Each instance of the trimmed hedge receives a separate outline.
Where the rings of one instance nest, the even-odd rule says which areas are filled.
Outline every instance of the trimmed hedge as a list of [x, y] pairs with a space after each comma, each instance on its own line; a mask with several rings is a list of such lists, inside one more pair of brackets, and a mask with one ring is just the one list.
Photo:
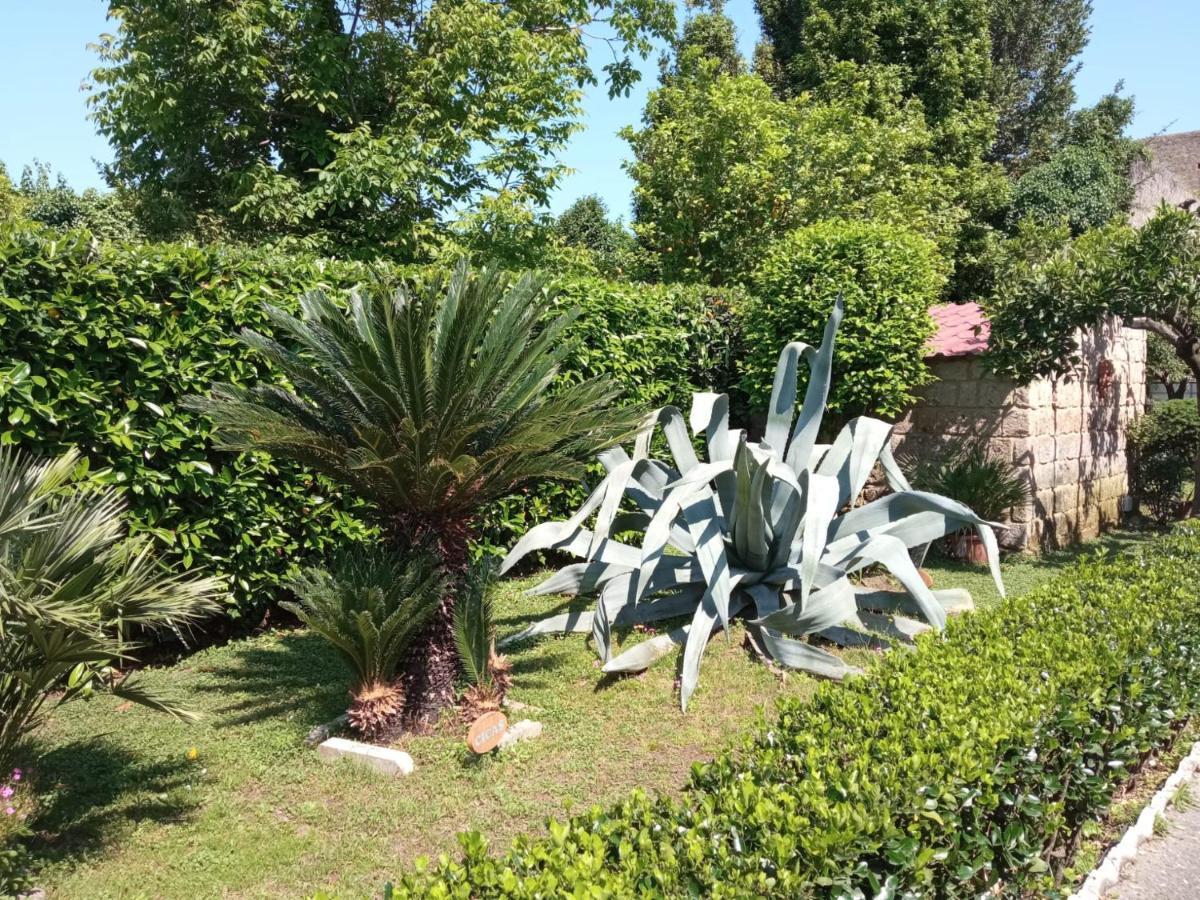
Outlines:
[[[203, 567], [231, 576], [234, 593], [230, 616], [256, 616], [270, 599], [282, 575], [297, 562], [368, 534], [364, 507], [300, 468], [257, 454], [230, 455], [210, 448], [208, 423], [180, 406], [182, 396], [206, 391], [215, 380], [241, 384], [275, 377], [263, 360], [235, 339], [240, 328], [268, 329], [263, 302], [294, 309], [301, 293], [318, 286], [336, 292], [356, 286], [386, 287], [400, 278], [426, 278], [421, 270], [177, 245], [98, 245], [85, 233], [23, 227], [0, 230], [0, 440], [49, 456], [73, 445], [85, 452], [93, 480], [124, 487], [130, 507], [130, 528], [154, 534], [168, 563]], [[609, 372], [624, 384], [629, 400], [654, 403], [718, 385], [713, 379], [728, 378], [730, 292], [706, 288], [614, 284], [597, 278], [558, 276], [558, 306], [579, 305], [583, 310], [563, 379]], [[505, 547], [541, 518], [567, 516], [580, 500], [578, 485], [544, 485], [489, 512], [485, 522], [485, 546]]]
[[794, 231], [772, 243], [751, 280], [752, 297], [740, 312], [746, 350], [741, 384], [753, 408], [767, 408], [779, 352], [784, 344], [797, 339], [817, 347], [834, 297], [844, 295], [846, 314], [837, 338], [830, 409], [850, 416], [865, 413], [897, 418], [915, 401], [915, 389], [932, 379], [924, 360], [927, 341], [935, 329], [927, 310], [937, 300], [945, 281], [945, 265], [934, 242], [904, 228], [871, 222], [827, 220]]
[[824, 684], [810, 701], [788, 700], [738, 748], [710, 764], [696, 767], [682, 803], [651, 799], [639, 791], [620, 804], [549, 824], [549, 837], [517, 840], [507, 855], [492, 858], [478, 833], [463, 836], [464, 858], [421, 864], [400, 883], [395, 895], [431, 897], [666, 896], [895, 897], [1056, 896], [1055, 879], [1084, 823], [1102, 812], [1139, 762], [1197, 710], [1200, 627], [1200, 526], [1194, 522], [1122, 558], [1085, 560], [1060, 577], [1023, 596], [953, 620], [943, 637], [923, 636], [915, 653], [890, 653], [868, 676], [841, 686]]

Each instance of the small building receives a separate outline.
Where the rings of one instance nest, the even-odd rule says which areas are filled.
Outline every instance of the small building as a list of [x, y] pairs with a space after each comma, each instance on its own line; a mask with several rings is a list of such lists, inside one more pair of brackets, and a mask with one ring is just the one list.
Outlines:
[[1137, 227], [1152, 217], [1162, 202], [1200, 213], [1200, 130], [1171, 134], [1157, 135], [1142, 142], [1147, 158], [1135, 162], [1130, 177], [1134, 190], [1134, 195], [1130, 210], [1130, 223]]
[[1094, 536], [1119, 520], [1127, 493], [1126, 430], [1145, 405], [1145, 333], [1115, 323], [1081, 337], [1082, 368], [1070, 379], [1038, 379], [1024, 386], [988, 373], [979, 357], [988, 344], [989, 324], [978, 303], [941, 304], [930, 311], [938, 328], [926, 359], [936, 380], [923, 389], [920, 400], [897, 425], [894, 439], [897, 452], [926, 455], [939, 452], [948, 442], [965, 439], [985, 442], [991, 456], [1010, 462], [1030, 486], [1030, 501], [1022, 508], [1010, 508], [1000, 540], [1007, 550], [1054, 548]]

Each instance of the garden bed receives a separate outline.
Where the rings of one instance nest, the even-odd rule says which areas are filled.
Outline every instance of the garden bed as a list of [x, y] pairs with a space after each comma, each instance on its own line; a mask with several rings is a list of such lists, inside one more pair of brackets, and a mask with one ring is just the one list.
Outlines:
[[[542, 833], [544, 819], [618, 801], [636, 788], [676, 795], [687, 781], [691, 763], [714, 757], [779, 698], [809, 696], [818, 682], [801, 675], [776, 673], [747, 656], [738, 626], [728, 642], [718, 635], [707, 652], [704, 677], [688, 714], [680, 714], [670, 659], [637, 678], [604, 680], [582, 635], [534, 640], [509, 648], [516, 668], [512, 698], [539, 708], [532, 716], [545, 724], [544, 736], [501, 754], [475, 758], [464, 745], [465, 727], [458, 722], [433, 735], [403, 741], [418, 767], [410, 778], [392, 780], [321, 760], [302, 741], [314, 724], [331, 719], [346, 707], [345, 672], [325, 642], [302, 631], [276, 632], [204, 651], [172, 667], [146, 671], [147, 683], [171, 692], [205, 714], [194, 727], [104, 697], [60, 710], [39, 735], [46, 751], [37, 774], [43, 798], [33, 850], [42, 867], [37, 880], [52, 897], [117, 896], [130, 884], [155, 897], [193, 897], [222, 886], [227, 896], [300, 895], [323, 889], [350, 897], [371, 893], [422, 854], [458, 853], [457, 833], [478, 828], [500, 850], [517, 834]], [[497, 606], [501, 637], [563, 606], [563, 598], [522, 596], [531, 579], [500, 584]], [[1025, 590], [1070, 564], [1079, 551], [1040, 558], [1014, 558], [1003, 567], [1011, 592]], [[938, 586], [968, 585], [984, 607], [994, 601], [985, 574], [957, 564], [931, 564]], [[1133, 538], [1117, 538], [1102, 545], [1123, 548]]]

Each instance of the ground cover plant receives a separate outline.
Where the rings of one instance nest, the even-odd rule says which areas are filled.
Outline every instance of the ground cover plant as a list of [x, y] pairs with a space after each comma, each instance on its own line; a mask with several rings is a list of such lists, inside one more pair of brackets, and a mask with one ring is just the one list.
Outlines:
[[[937, 630], [945, 625], [948, 607], [970, 605], [956, 592], [934, 593], [922, 580], [912, 553], [949, 534], [974, 527], [987, 550], [993, 576], [1002, 594], [997, 543], [990, 524], [950, 497], [912, 490], [891, 454], [891, 425], [865, 416], [851, 420], [830, 444], [817, 443], [831, 388], [835, 341], [845, 306], [836, 300], [819, 347], [790, 342], [779, 355], [763, 440], [749, 441], [744, 431], [729, 428], [729, 396], [709, 393], [693, 397], [690, 436], [679, 409], [669, 406], [653, 412], [638, 435], [632, 457], [618, 447], [601, 454], [609, 473], [570, 520], [537, 525], [506, 557], [502, 571], [536, 550], [559, 549], [586, 560], [561, 569], [535, 590], [596, 595], [595, 612], [538, 623], [528, 633], [590, 628], [606, 673], [642, 672], [679, 642], [685, 646], [679, 696], [684, 710], [697, 684], [701, 657], [712, 633], [746, 610], [763, 657], [782, 665], [840, 679], [854, 672], [840, 658], [803, 639], [810, 635], [841, 644], [870, 641], [867, 635], [842, 627], [852, 625], [904, 635], [894, 612], [916, 613]], [[655, 622], [684, 615], [692, 622], [614, 657], [610, 652], [611, 624]], [[873, 566], [883, 567], [903, 585], [903, 591], [882, 591], [852, 583], [851, 578]], [[878, 462], [892, 492], [866, 503], [857, 502]], [[671, 450], [670, 462], [650, 457], [651, 439], [660, 424]], [[800, 362], [810, 367], [802, 405], [796, 408]], [[640, 549], [616, 539], [622, 532], [643, 531]], [[704, 440], [708, 459], [702, 464], [692, 443]], [[625, 497], [638, 507], [635, 512], [620, 512]]]
[[[800, 673], [779, 674], [747, 658], [743, 625], [734, 622], [730, 641], [714, 641], [706, 653], [704, 676], [685, 716], [671, 689], [676, 667], [661, 664], [637, 678], [605, 679], [583, 634], [523, 641], [506, 649], [513, 663], [511, 697], [536, 708], [516, 713], [545, 723], [544, 737], [502, 755], [471, 761], [460, 728], [404, 741], [416, 761], [418, 776], [396, 782], [321, 761], [301, 742], [313, 724], [331, 719], [345, 708], [351, 671], [333, 647], [311, 632], [272, 632], [203, 651], [173, 665], [144, 670], [145, 686], [169, 694], [201, 716], [188, 726], [103, 696], [63, 708], [37, 732], [38, 764], [32, 776], [42, 803], [30, 822], [36, 882], [52, 896], [118, 897], [128, 884], [159, 898], [190, 898], [210, 892], [217, 883], [228, 897], [307, 896], [323, 890], [349, 897], [373, 895], [419, 856], [460, 853], [456, 833], [478, 828], [498, 850], [519, 834], [543, 834], [544, 820], [619, 801], [635, 788], [675, 795], [687, 781], [690, 765], [716, 756], [781, 697], [808, 698], [819, 682]], [[492, 589], [499, 640], [555, 612], [587, 609], [582, 600], [524, 593], [543, 576], [502, 581]], [[1009, 593], [1023, 593], [1068, 567], [1093, 545], [1040, 557], [1009, 557], [1002, 566]], [[999, 600], [989, 574], [978, 567], [932, 560], [927, 565], [936, 586], [969, 586], [979, 606], [987, 609]], [[1125, 533], [1100, 542], [1106, 553], [1128, 552], [1144, 537]], [[616, 647], [653, 637], [640, 629], [615, 627]], [[854, 649], [845, 656], [865, 667], [875, 654]]]

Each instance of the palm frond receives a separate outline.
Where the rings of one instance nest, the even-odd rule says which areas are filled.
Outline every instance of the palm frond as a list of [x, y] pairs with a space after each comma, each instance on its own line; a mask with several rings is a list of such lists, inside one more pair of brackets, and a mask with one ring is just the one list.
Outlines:
[[418, 290], [405, 286], [391, 296], [379, 292], [352, 295], [345, 311], [323, 292], [302, 297], [300, 318], [270, 308], [275, 338], [247, 331], [243, 336], [295, 389], [262, 384], [247, 388], [216, 384], [209, 396], [188, 401], [214, 422], [216, 443], [228, 449], [259, 449], [308, 465], [378, 504], [385, 513], [398, 511], [427, 520], [468, 519], [481, 507], [540, 479], [577, 479], [583, 475], [585, 458], [632, 435], [644, 411], [614, 408], [619, 390], [611, 379], [599, 378], [576, 384], [558, 383], [558, 366], [571, 347], [565, 335], [577, 312], [551, 316], [552, 305], [543, 278], [528, 274], [515, 278], [489, 267], [473, 271], [463, 262]]

